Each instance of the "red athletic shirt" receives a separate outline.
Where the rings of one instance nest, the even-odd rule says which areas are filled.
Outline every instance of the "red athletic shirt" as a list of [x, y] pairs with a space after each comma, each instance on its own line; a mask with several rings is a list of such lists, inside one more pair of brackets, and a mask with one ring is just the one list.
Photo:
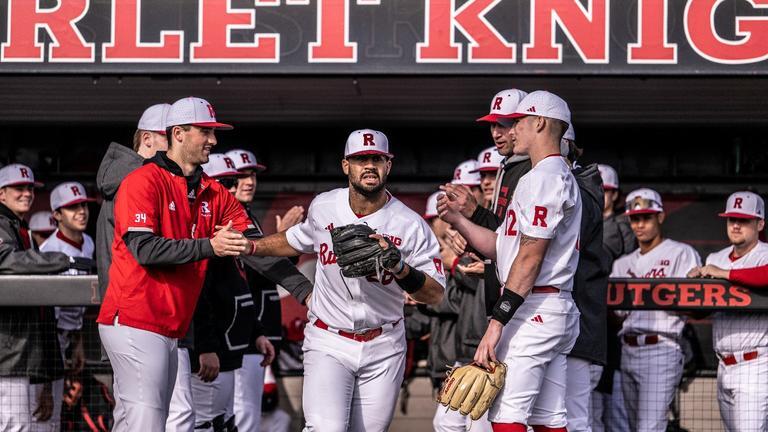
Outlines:
[[757, 288], [768, 287], [768, 265], [758, 267], [738, 269], [730, 269], [728, 279], [733, 283], [750, 287]]
[[204, 280], [208, 258], [184, 264], [144, 266], [139, 264], [122, 239], [128, 231], [147, 232], [170, 239], [207, 239], [213, 235], [215, 225], [224, 225], [231, 220], [234, 228], [242, 232], [253, 226], [242, 205], [222, 186], [206, 175], [202, 177], [193, 206], [189, 204], [186, 179], [170, 172], [154, 163], [148, 163], [129, 174], [120, 185], [114, 207], [115, 233], [112, 249], [113, 258], [109, 273], [109, 283], [97, 322], [107, 325], [113, 325], [115, 316], [119, 315], [119, 324], [154, 332], [172, 338], [182, 338], [189, 327]]

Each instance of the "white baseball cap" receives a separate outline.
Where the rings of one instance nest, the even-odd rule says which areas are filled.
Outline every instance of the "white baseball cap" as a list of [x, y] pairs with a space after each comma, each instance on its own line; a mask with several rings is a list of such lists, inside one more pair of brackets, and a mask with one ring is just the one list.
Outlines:
[[474, 158], [461, 163], [455, 168], [453, 180], [450, 183], [469, 186], [479, 186], [481, 183], [481, 176], [477, 169], [477, 162]]
[[603, 184], [603, 190], [615, 190], [619, 189], [619, 180], [618, 175], [615, 169], [608, 165], [602, 164], [598, 164], [598, 168]]
[[201, 98], [193, 97], [187, 97], [176, 101], [171, 106], [167, 114], [166, 127], [181, 125], [192, 125], [200, 127], [228, 130], [233, 129], [232, 125], [221, 123], [216, 120], [215, 112], [211, 104], [207, 101]]
[[719, 214], [720, 217], [728, 217], [746, 219], [764, 219], [765, 209], [764, 200], [757, 194], [746, 191], [740, 191], [732, 194], [728, 197], [725, 212]]
[[10, 164], [0, 169], [0, 187], [12, 186], [31, 185], [35, 187], [40, 187], [44, 186], [43, 183], [37, 182], [35, 181], [32, 169], [25, 165], [19, 164]]
[[234, 162], [231, 158], [224, 154], [219, 153], [209, 154], [209, 158], [208, 162], [202, 165], [203, 171], [209, 176], [214, 178], [219, 177], [225, 177], [236, 176], [240, 174], [238, 171]]
[[524, 91], [516, 89], [506, 89], [499, 92], [493, 97], [491, 101], [489, 114], [479, 118], [475, 121], [480, 122], [485, 122], [496, 123], [499, 119], [510, 118], [516, 111], [519, 103], [526, 97], [528, 93]]
[[241, 149], [235, 149], [225, 153], [234, 163], [237, 170], [252, 169], [258, 172], [264, 171], [267, 167], [264, 165], [259, 163], [254, 153]]
[[497, 171], [501, 167], [504, 157], [497, 152], [495, 145], [480, 152], [476, 162], [476, 167], [472, 172], [482, 172]]
[[83, 185], [77, 182], [66, 182], [56, 186], [52, 191], [50, 197], [50, 204], [52, 212], [60, 208], [85, 202], [92, 202], [97, 201], [93, 198], [89, 198]]
[[151, 131], [165, 135], [166, 133], [167, 116], [172, 105], [165, 103], [149, 106], [143, 113], [139, 120], [137, 128], [141, 130]]
[[389, 151], [388, 139], [384, 133], [370, 129], [362, 129], [351, 132], [346, 142], [344, 157], [360, 155], [365, 155], [380, 154], [392, 159], [394, 157]]
[[647, 188], [640, 188], [629, 193], [626, 199], [626, 215], [642, 214], [659, 213], [663, 212], [663, 204], [659, 193], [654, 190]]
[[556, 119], [571, 124], [571, 117], [570, 110], [566, 102], [558, 96], [550, 92], [539, 90], [529, 94], [519, 103], [515, 112], [509, 118], [520, 118], [533, 115]]
[[37, 232], [51, 232], [57, 230], [57, 223], [50, 211], [38, 211], [33, 214], [30, 219], [29, 226], [30, 231]]
[[428, 197], [426, 205], [425, 213], [423, 214], [423, 218], [427, 220], [432, 219], [438, 216], [437, 203], [439, 196], [443, 194], [443, 192], [439, 191], [435, 192]]

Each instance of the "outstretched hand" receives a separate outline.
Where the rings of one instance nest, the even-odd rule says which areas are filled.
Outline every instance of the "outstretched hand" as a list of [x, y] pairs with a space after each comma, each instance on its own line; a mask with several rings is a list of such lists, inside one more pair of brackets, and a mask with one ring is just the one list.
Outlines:
[[238, 256], [248, 252], [250, 248], [250, 241], [244, 237], [242, 233], [234, 229], [231, 219], [225, 226], [216, 225], [214, 236], [209, 240], [213, 248], [215, 255], [220, 257], [227, 256]]

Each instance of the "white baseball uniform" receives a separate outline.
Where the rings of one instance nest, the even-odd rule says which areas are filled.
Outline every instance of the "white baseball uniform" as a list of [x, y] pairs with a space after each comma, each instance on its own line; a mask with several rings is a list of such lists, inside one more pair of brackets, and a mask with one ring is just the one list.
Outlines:
[[[666, 431], [667, 413], [682, 375], [683, 367], [683, 355], [680, 345], [685, 319], [679, 314], [666, 311], [645, 311], [637, 310], [628, 313], [619, 332], [622, 343], [621, 369], [622, 373], [622, 390], [632, 431]], [[624, 278], [684, 278], [690, 270], [701, 263], [698, 253], [690, 246], [670, 239], [666, 239], [648, 252], [642, 255], [638, 249], [614, 261], [611, 277]]]
[[[768, 431], [768, 313], [720, 312], [713, 316], [713, 341], [716, 353], [720, 359], [718, 367], [718, 399], [721, 415], [728, 431]], [[728, 247], [707, 257], [706, 263], [725, 269], [751, 268], [768, 264], [768, 244], [759, 241], [756, 246], [744, 256], [734, 259], [732, 254], [733, 248]]]
[[238, 430], [247, 431], [260, 431], [259, 425], [261, 421], [263, 386], [264, 381], [265, 367], [260, 365], [264, 358], [263, 354], [244, 354], [242, 361], [242, 366], [235, 370], [233, 411], [235, 416], [235, 420]]
[[[511, 374], [489, 412], [489, 419], [495, 423], [515, 423], [560, 428], [566, 427], [565, 393], [566, 389], [566, 356], [573, 347], [579, 332], [579, 312], [571, 296], [573, 281], [578, 261], [578, 243], [581, 219], [581, 198], [577, 183], [564, 159], [558, 155], [553, 155], [542, 160], [520, 179], [503, 222], [497, 230], [497, 275], [500, 281], [505, 281], [519, 250], [521, 235], [550, 240], [532, 292], [505, 327], [496, 350], [497, 358], [506, 363]], [[559, 289], [554, 293], [537, 293], [537, 288]]]
[[[73, 257], [93, 258], [94, 250], [94, 242], [89, 235], [83, 233], [83, 243], [79, 244], [65, 237], [60, 231], [56, 230], [40, 247], [40, 252], [61, 252]], [[69, 335], [70, 331], [76, 331], [82, 329], [84, 307], [55, 307], [55, 314], [57, 321], [58, 337], [60, 344], [62, 359], [66, 360], [65, 354], [70, 344]], [[50, 420], [46, 422], [35, 422], [36, 430], [59, 431], [63, 393], [63, 378], [53, 382], [53, 413]], [[69, 274], [73, 275], [84, 274], [87, 272], [70, 269], [61, 274]], [[33, 384], [35, 394], [42, 390], [42, 384]]]
[[[330, 235], [331, 228], [351, 224], [365, 224], [387, 237], [399, 248], [406, 263], [423, 272], [445, 287], [445, 279], [437, 240], [423, 219], [390, 194], [384, 207], [370, 215], [358, 217], [349, 206], [349, 189], [343, 188], [320, 194], [311, 203], [305, 221], [286, 231], [287, 241], [296, 251], [319, 254], [314, 287], [308, 315], [310, 323], [305, 329], [303, 406], [306, 422], [306, 431], [344, 431], [348, 430], [385, 431], [390, 423], [403, 376], [406, 351], [403, 320], [404, 294], [391, 273], [383, 272], [380, 282], [375, 276], [365, 278], [344, 278], [337, 264]], [[364, 342], [344, 337], [340, 332], [360, 333], [381, 328], [381, 335]]]

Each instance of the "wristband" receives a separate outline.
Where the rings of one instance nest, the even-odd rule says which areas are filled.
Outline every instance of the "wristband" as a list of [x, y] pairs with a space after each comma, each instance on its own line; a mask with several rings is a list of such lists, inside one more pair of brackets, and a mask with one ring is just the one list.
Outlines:
[[397, 282], [402, 289], [408, 293], [412, 294], [417, 291], [423, 287], [426, 280], [426, 275], [422, 272], [414, 268], [409, 266], [409, 271], [407, 275], [401, 279], [398, 279]]
[[522, 305], [525, 300], [523, 297], [504, 287], [502, 294], [494, 306], [492, 313], [492, 318], [502, 323], [502, 325], [506, 325], [514, 315], [517, 309]]
[[397, 269], [394, 269], [390, 270], [394, 275], [398, 275], [401, 274], [404, 270], [406, 265], [404, 260], [401, 259], [398, 265], [397, 264]]

